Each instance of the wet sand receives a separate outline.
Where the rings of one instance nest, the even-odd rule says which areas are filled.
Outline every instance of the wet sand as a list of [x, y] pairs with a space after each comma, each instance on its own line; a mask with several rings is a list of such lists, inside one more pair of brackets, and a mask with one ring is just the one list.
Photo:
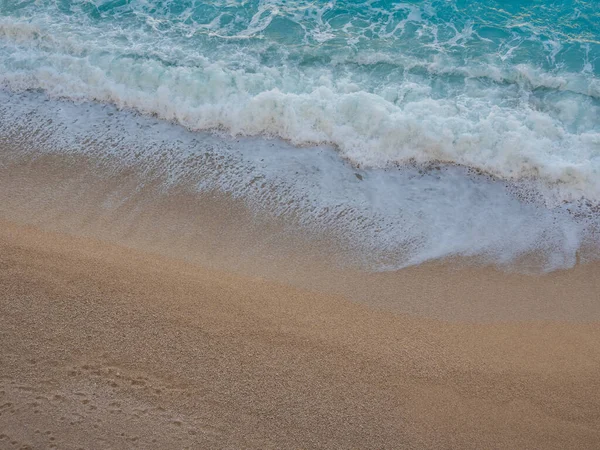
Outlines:
[[19, 153], [0, 146], [0, 219], [36, 226], [44, 230], [91, 238], [192, 263], [207, 268], [263, 279], [301, 288], [340, 296], [373, 307], [413, 316], [451, 321], [489, 322], [545, 320], [583, 322], [600, 322], [600, 280], [598, 264], [582, 264], [573, 269], [546, 274], [530, 275], [502, 270], [456, 260], [429, 263], [394, 272], [368, 272], [352, 266], [355, 256], [329, 236], [304, 233], [284, 220], [249, 211], [242, 201], [217, 192], [200, 193], [186, 184], [164, 189], [163, 180], [110, 164], [72, 155], [44, 154], [36, 151]]
[[[343, 297], [215, 270], [153, 254], [4, 221], [0, 223], [0, 448], [561, 448], [597, 448], [600, 444], [600, 330], [599, 324], [570, 321], [515, 321], [499, 323], [450, 322], [401, 314], [350, 301]], [[557, 283], [556, 296], [567, 303], [566, 294], [577, 292], [578, 269], [547, 279]], [[482, 277], [478, 289], [454, 286], [452, 296], [484, 296], [492, 285]], [[412, 276], [412, 290], [420, 283], [452, 283], [445, 275], [423, 279]], [[462, 269], [463, 278], [478, 275]], [[598, 275], [598, 265], [586, 269]]]

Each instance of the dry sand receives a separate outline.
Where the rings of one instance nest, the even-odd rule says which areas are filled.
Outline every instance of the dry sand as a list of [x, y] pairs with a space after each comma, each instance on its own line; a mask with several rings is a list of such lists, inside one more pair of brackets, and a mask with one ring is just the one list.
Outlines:
[[[501, 323], [446, 322], [380, 310], [336, 296], [208, 269], [199, 266], [90, 239], [76, 238], [4, 221], [0, 223], [0, 448], [460, 448], [600, 448], [600, 328], [597, 324], [560, 321], [516, 321]], [[570, 294], [597, 296], [594, 285], [576, 286], [582, 270], [597, 278], [600, 266], [589, 266], [542, 279], [557, 287], [555, 303], [568, 302]], [[494, 286], [494, 278], [481, 277], [479, 272], [462, 269], [462, 277], [480, 277], [478, 282], [453, 287], [452, 295], [459, 297], [485, 296]], [[453, 282], [444, 274], [425, 279], [412, 276], [407, 289], [416, 289], [421, 282], [447, 284]], [[505, 283], [519, 283], [510, 275], [502, 274]]]

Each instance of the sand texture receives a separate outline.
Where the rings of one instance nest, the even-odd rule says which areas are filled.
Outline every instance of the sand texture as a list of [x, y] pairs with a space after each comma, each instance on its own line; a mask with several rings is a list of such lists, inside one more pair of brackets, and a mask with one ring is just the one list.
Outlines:
[[[500, 323], [449, 322], [408, 316], [349, 301], [343, 297], [295, 288], [260, 279], [229, 274], [160, 256], [2, 221], [0, 225], [0, 448], [143, 448], [521, 448], [600, 448], [600, 328], [598, 324], [561, 321], [515, 321]], [[580, 276], [577, 270], [546, 279], [557, 284], [557, 296]], [[428, 278], [427, 282], [447, 283], [452, 281], [442, 275]], [[598, 265], [585, 269], [598, 275]], [[423, 279], [413, 276], [413, 289]], [[464, 278], [478, 273], [464, 269]]]

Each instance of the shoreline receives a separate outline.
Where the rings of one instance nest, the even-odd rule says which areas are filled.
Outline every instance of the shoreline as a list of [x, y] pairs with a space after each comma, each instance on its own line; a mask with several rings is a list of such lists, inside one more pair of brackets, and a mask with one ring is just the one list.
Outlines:
[[95, 445], [160, 448], [166, 445], [262, 448], [335, 447], [381, 448], [401, 444], [407, 448], [566, 448], [596, 448], [600, 440], [600, 381], [600, 329], [596, 323], [584, 324], [546, 321], [481, 324], [426, 319], [380, 310], [336, 296], [227, 273], [90, 239], [79, 238], [0, 221], [0, 239], [2, 331], [1, 350], [2, 442], [15, 442], [34, 447], [55, 445], [60, 448]]
[[[127, 213], [132, 220], [144, 204], [134, 204], [136, 199], [157, 206], [154, 197], [170, 195], [176, 203], [192, 205], [189, 220], [175, 227], [180, 236], [169, 236], [164, 240], [187, 239], [200, 225], [213, 229], [217, 235], [225, 222], [241, 219], [251, 230], [233, 229], [228, 222], [225, 230], [253, 244], [256, 239], [269, 247], [270, 241], [260, 234], [270, 234], [288, 254], [298, 254], [297, 246], [323, 257], [323, 245], [337, 263], [377, 271], [388, 271], [450, 258], [469, 259], [477, 265], [495, 265], [510, 271], [515, 265], [520, 272], [544, 273], [573, 267], [578, 261], [600, 260], [599, 233], [600, 217], [584, 204], [558, 202], [560, 186], [538, 186], [529, 181], [502, 182], [452, 166], [429, 171], [407, 168], [400, 170], [356, 169], [340, 158], [339, 154], [327, 147], [299, 148], [275, 139], [235, 138], [187, 131], [180, 126], [105, 105], [53, 100], [42, 93], [29, 92], [18, 94], [0, 91], [5, 104], [0, 110], [0, 145], [3, 154], [0, 167], [10, 178], [12, 169], [21, 170], [30, 159], [37, 171], [29, 177], [42, 194], [29, 199], [54, 219], [57, 212], [79, 215], [75, 208], [85, 208], [89, 217], [107, 221], [102, 213], [116, 215]], [[46, 192], [38, 178], [49, 178], [66, 204], [77, 203], [71, 208], [56, 203], [55, 192]], [[174, 216], [188, 213], [166, 201], [160, 206]], [[199, 204], [210, 214], [227, 214], [227, 219], [220, 224], [207, 218]], [[77, 200], [82, 196], [90, 197], [96, 208]], [[119, 231], [127, 233], [134, 225], [121, 223]], [[26, 196], [30, 187], [22, 184], [17, 194]], [[237, 263], [235, 255], [223, 266], [228, 268]], [[223, 238], [217, 252], [229, 244]], [[314, 245], [315, 239], [332, 241]], [[97, 192], [88, 193], [92, 182]], [[196, 250], [202, 252], [207, 248], [197, 245]], [[45, 168], [40, 159], [49, 162]], [[72, 189], [70, 198], [64, 192]]]
[[209, 268], [286, 284], [296, 287], [345, 297], [372, 307], [428, 318], [459, 321], [488, 322], [547, 320], [582, 322], [600, 321], [600, 262], [577, 264], [574, 268], [545, 274], [528, 274], [509, 272], [459, 259], [435, 261], [395, 271], [373, 272], [353, 266], [353, 253], [343, 248], [334, 236], [314, 234], [289, 225], [284, 218], [273, 218], [249, 209], [242, 200], [216, 191], [202, 192], [187, 190], [185, 185], [166, 192], [160, 180], [149, 182], [133, 170], [113, 171], [94, 163], [93, 159], [71, 155], [47, 154], [48, 155], [4, 157], [0, 172], [0, 219], [37, 226], [45, 230], [96, 239], [142, 251], [182, 260]]

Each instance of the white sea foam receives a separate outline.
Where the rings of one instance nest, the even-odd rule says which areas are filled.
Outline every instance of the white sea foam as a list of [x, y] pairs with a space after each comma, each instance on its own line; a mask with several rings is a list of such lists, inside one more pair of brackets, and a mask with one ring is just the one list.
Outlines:
[[[201, 68], [180, 67], [166, 68], [154, 61], [140, 61], [124, 58], [116, 65], [111, 57], [90, 63], [89, 59], [60, 54], [47, 56], [46, 64], [24, 71], [4, 66], [0, 78], [1, 84], [13, 90], [42, 89], [53, 97], [106, 102], [176, 122], [192, 130], [223, 129], [235, 135], [269, 135], [286, 139], [297, 145], [328, 144], [336, 146], [344, 157], [362, 167], [388, 167], [393, 164], [445, 162], [467, 166], [507, 179], [539, 178], [560, 191], [563, 200], [585, 197], [595, 201], [600, 200], [600, 132], [594, 128], [581, 132], [571, 132], [557, 117], [530, 104], [506, 107], [494, 104], [489, 98], [461, 97], [451, 100], [426, 97], [398, 105], [374, 93], [362, 91], [350, 92], [341, 82], [336, 86], [319, 86], [302, 93], [282, 92], [267, 71], [253, 74], [229, 70], [217, 63], [209, 63]], [[579, 121], [594, 121], [600, 112], [599, 106], [578, 104], [576, 99], [567, 99], [556, 104], [554, 113], [568, 121], [584, 115]], [[395, 93], [414, 92], [413, 86], [404, 83]]]
[[456, 256], [475, 257], [478, 262], [502, 265], [511, 264], [528, 254], [538, 254], [537, 263], [521, 269], [541, 271], [570, 267], [580, 258], [593, 258], [599, 249], [597, 238], [598, 216], [589, 212], [584, 205], [572, 204], [549, 208], [536, 200], [536, 186], [529, 184], [507, 184], [458, 168], [444, 167], [423, 172], [416, 169], [387, 170], [379, 169], [361, 170], [343, 162], [331, 147], [296, 147], [281, 141], [256, 138], [233, 139], [204, 133], [189, 132], [175, 125], [96, 104], [49, 101], [43, 94], [16, 94], [0, 91], [0, 140], [33, 155], [48, 152], [87, 154], [115, 167], [129, 167], [142, 172], [163, 176], [167, 190], [169, 185], [192, 181], [199, 191], [220, 190], [242, 199], [253, 209], [260, 209], [263, 213], [286, 218], [290, 224], [312, 231], [333, 233], [356, 261], [368, 268], [379, 270], [395, 269], [435, 259]]

